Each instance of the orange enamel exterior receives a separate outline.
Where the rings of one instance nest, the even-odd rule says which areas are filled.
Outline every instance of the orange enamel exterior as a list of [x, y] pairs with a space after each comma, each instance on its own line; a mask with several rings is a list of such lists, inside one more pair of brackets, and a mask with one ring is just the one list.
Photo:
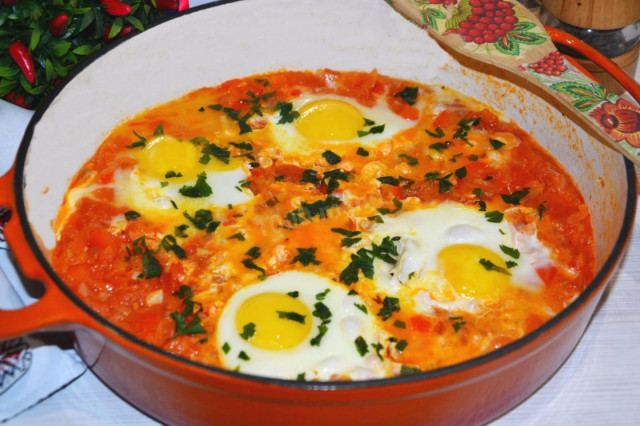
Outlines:
[[[0, 311], [0, 338], [6, 338], [37, 330], [74, 330], [79, 353], [97, 375], [116, 392], [142, 410], [162, 422], [174, 424], [280, 424], [293, 421], [300, 424], [480, 424], [495, 418], [524, 400], [551, 376], [568, 356], [582, 335], [619, 260], [630, 236], [638, 190], [633, 166], [626, 160], [627, 191], [624, 223], [613, 252], [586, 291], [568, 308], [555, 318], [531, 334], [488, 355], [454, 366], [430, 372], [384, 380], [343, 383], [301, 383], [268, 379], [256, 379], [235, 373], [204, 367], [160, 351], [117, 329], [91, 311], [55, 276], [38, 247], [30, 230], [22, 195], [24, 151], [28, 148], [28, 135], [16, 167], [0, 179], [0, 205], [8, 206], [14, 214], [3, 231], [25, 276], [45, 282], [46, 295], [32, 306], [16, 311]], [[36, 121], [43, 115], [36, 112]]]

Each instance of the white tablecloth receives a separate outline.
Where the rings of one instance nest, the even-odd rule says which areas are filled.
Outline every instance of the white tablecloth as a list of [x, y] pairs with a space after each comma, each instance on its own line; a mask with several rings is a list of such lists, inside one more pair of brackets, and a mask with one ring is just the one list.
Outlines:
[[[636, 227], [621, 266], [614, 275], [593, 320], [581, 341], [571, 356], [558, 372], [539, 390], [524, 402], [496, 421], [495, 425], [563, 425], [570, 424], [593, 425], [640, 425], [640, 227]], [[11, 426], [40, 424], [53, 425], [150, 425], [157, 423], [127, 403], [105, 386], [89, 370], [78, 379], [42, 402], [9, 421]], [[9, 166], [19, 135], [24, 128], [24, 114], [18, 113], [18, 118], [10, 117], [0, 107], [0, 173]], [[206, 2], [191, 0], [192, 6]], [[636, 221], [640, 220], [640, 214], [636, 214]]]

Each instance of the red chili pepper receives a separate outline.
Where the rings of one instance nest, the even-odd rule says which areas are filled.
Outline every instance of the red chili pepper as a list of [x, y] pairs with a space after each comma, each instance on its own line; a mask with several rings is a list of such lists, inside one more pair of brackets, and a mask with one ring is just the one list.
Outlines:
[[106, 27], [105, 26], [105, 31], [103, 35], [103, 40], [107, 42], [113, 39], [113, 38], [123, 36], [131, 32], [133, 28], [130, 26], [124, 26], [116, 36], [110, 38], [109, 35], [110, 32], [112, 27], [110, 25]]
[[22, 42], [17, 40], [11, 43], [8, 48], [9, 53], [11, 57], [16, 63], [21, 70], [24, 75], [29, 83], [33, 84], [35, 81], [35, 71], [33, 61], [31, 56], [26, 46]]
[[2, 0], [2, 3], [6, 5], [13, 5], [17, 3], [19, 1], [17, 0]]
[[130, 13], [132, 9], [131, 6], [118, 0], [101, 0], [101, 3], [105, 8], [106, 13], [112, 16], [124, 16]]
[[182, 11], [189, 8], [189, 0], [156, 0], [156, 8], [159, 10]]
[[14, 104], [23, 108], [28, 108], [28, 107], [25, 102], [24, 97], [20, 95], [16, 95], [15, 91], [11, 91], [3, 98], [6, 100]]
[[60, 14], [51, 19], [48, 23], [48, 28], [52, 35], [58, 37], [63, 35], [66, 33], [67, 29], [68, 16], [65, 14]]

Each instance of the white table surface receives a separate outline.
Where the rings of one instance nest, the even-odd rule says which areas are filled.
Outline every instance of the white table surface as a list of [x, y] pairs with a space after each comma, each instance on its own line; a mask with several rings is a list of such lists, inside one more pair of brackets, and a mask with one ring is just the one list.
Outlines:
[[[620, 267], [614, 275], [592, 322], [574, 352], [554, 376], [541, 388], [524, 402], [495, 421], [494, 425], [565, 425], [569, 424], [592, 425], [640, 425], [640, 260], [640, 227], [636, 226]], [[11, 426], [32, 425], [156, 425], [155, 421], [127, 403], [103, 384], [89, 369], [78, 379], [40, 403], [6, 423]], [[14, 130], [11, 123], [4, 122], [0, 115], [0, 128], [5, 135]], [[192, 5], [208, 2], [191, 0]], [[636, 216], [636, 222], [640, 222], [640, 211]], [[640, 70], [634, 77], [639, 82]]]

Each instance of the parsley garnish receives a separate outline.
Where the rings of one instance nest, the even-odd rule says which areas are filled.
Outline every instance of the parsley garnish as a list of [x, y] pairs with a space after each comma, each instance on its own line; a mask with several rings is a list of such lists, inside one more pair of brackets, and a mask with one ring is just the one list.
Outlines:
[[225, 354], [228, 354], [231, 349], [230, 344], [229, 346], [228, 342], [226, 342], [222, 345], [222, 349]]
[[[297, 209], [287, 213], [284, 218], [295, 225], [302, 223], [305, 218], [310, 221], [317, 215], [321, 220], [327, 218], [327, 209], [334, 208], [341, 204], [341, 200], [334, 196], [328, 195], [325, 200], [319, 200], [313, 203], [301, 202], [301, 209]], [[304, 213], [304, 218], [300, 215]]]
[[160, 136], [164, 135], [164, 133], [163, 124], [161, 123], [160, 122], [154, 131], [153, 135], [156, 136]]
[[265, 269], [255, 264], [250, 258], [247, 258], [242, 260], [242, 264], [248, 269], [252, 269], [261, 272], [260, 278], [266, 277], [266, 273]]
[[[170, 317], [174, 320], [176, 332], [172, 338], [174, 339], [180, 336], [185, 335], [202, 334], [206, 332], [201, 324], [201, 320], [199, 314], [204, 309], [200, 303], [193, 301], [194, 294], [190, 286], [182, 285], [178, 290], [171, 293], [183, 300], [184, 307], [181, 313], [175, 311], [170, 314]], [[193, 316], [188, 322], [187, 321], [188, 316]], [[198, 308], [197, 310], [193, 309], [196, 307]]]
[[330, 291], [329, 287], [322, 292], [316, 294], [315, 296], [316, 300], [320, 301], [325, 300], [326, 297]]
[[307, 169], [303, 171], [302, 176], [300, 182], [303, 183], [309, 183], [316, 184], [319, 182], [318, 173], [317, 171], [311, 169]]
[[354, 306], [365, 314], [368, 314], [368, 311], [365, 305], [363, 304], [354, 303]]
[[149, 248], [146, 243], [146, 237], [142, 236], [132, 242], [132, 249], [126, 248], [128, 253], [127, 261], [132, 255], [140, 255], [142, 259], [143, 272], [136, 277], [139, 279], [148, 279], [158, 277], [161, 275], [162, 271], [161, 265], [153, 255], [152, 251]]
[[395, 346], [396, 348], [399, 352], [403, 352], [404, 350], [408, 346], [408, 342], [406, 340], [402, 339], [403, 340], [398, 341]]
[[422, 371], [418, 368], [412, 367], [406, 365], [402, 365], [400, 371], [400, 375], [407, 375], [420, 373]]
[[245, 253], [248, 256], [253, 259], [258, 259], [261, 255], [260, 248], [256, 246], [253, 247]]
[[299, 296], [299, 291], [291, 291], [293, 292], [288, 292], [287, 295], [293, 298], [298, 298]]
[[334, 192], [339, 186], [339, 181], [343, 181], [347, 182], [352, 175], [352, 174], [348, 172], [344, 172], [338, 168], [333, 170], [327, 171], [323, 173], [323, 182], [326, 182], [327, 186], [327, 193], [330, 194]]
[[369, 156], [369, 152], [363, 148], [359, 146], [356, 152], [357, 155], [362, 156], [364, 157]]
[[243, 326], [243, 332], [239, 335], [245, 340], [247, 340], [254, 336], [256, 329], [256, 325], [252, 322], [248, 323]]
[[463, 166], [455, 170], [454, 174], [458, 179], [462, 179], [467, 176], [467, 171], [466, 167]]
[[419, 164], [419, 161], [415, 158], [408, 155], [408, 154], [403, 153], [398, 155], [399, 158], [403, 158], [407, 160], [407, 163], [411, 166], [415, 166]]
[[383, 176], [376, 179], [383, 184], [391, 185], [394, 186], [398, 186], [400, 182], [399, 179], [392, 176]]
[[466, 325], [466, 321], [464, 321], [462, 316], [453, 316], [448, 318], [452, 321], [453, 321], [452, 325], [454, 329], [455, 332], [457, 333], [462, 326]]
[[236, 233], [227, 238], [229, 239], [236, 239], [240, 241], [245, 241], [245, 239], [244, 235], [240, 232]]
[[132, 149], [139, 147], [143, 147], [146, 145], [147, 139], [138, 134], [137, 132], [133, 131], [134, 135], [139, 139], [130, 144], [130, 145], [125, 146], [125, 148]]
[[203, 209], [195, 211], [195, 217], [190, 216], [186, 211], [182, 213], [197, 229], [204, 230], [208, 233], [214, 232], [220, 224], [220, 222], [214, 221], [211, 211]]
[[494, 150], [497, 150], [505, 145], [505, 143], [499, 140], [490, 138], [489, 140]]
[[290, 123], [299, 117], [299, 112], [293, 110], [293, 104], [289, 102], [280, 102], [280, 101], [276, 103], [276, 110], [280, 112], [280, 118], [277, 124], [281, 124]]
[[504, 214], [498, 211], [491, 211], [485, 213], [485, 217], [488, 222], [497, 223], [498, 223], [502, 222], [504, 215]]
[[162, 248], [167, 251], [172, 252], [176, 255], [177, 258], [181, 259], [186, 257], [186, 251], [181, 247], [177, 243], [175, 238], [171, 235], [165, 235], [161, 241], [158, 250]]
[[297, 248], [298, 254], [290, 263], [292, 264], [296, 262], [300, 263], [304, 266], [311, 264], [317, 265], [322, 263], [315, 258], [315, 253], [318, 248]]
[[181, 177], [183, 176], [182, 173], [173, 171], [174, 170], [170, 170], [165, 173], [165, 178], [167, 179], [175, 177]]
[[138, 212], [131, 210], [126, 212], [124, 214], [126, 220], [134, 220], [140, 217], [141, 216]]
[[318, 327], [318, 335], [311, 339], [310, 344], [313, 346], [319, 346], [322, 339], [328, 330], [327, 325], [331, 322], [331, 318], [332, 314], [328, 307], [321, 302], [317, 302], [314, 306], [315, 308], [312, 315], [322, 320], [321, 324]]
[[443, 142], [437, 142], [429, 145], [429, 148], [434, 150], [442, 154], [442, 151], [447, 149], [451, 145], [451, 141], [447, 141]]
[[286, 319], [289, 320], [303, 324], [305, 324], [305, 320], [306, 316], [295, 312], [275, 311], [278, 313], [278, 317], [282, 319]]
[[478, 262], [488, 271], [493, 271], [501, 273], [510, 276], [511, 274], [508, 270], [497, 265], [496, 265], [491, 261], [487, 259], [481, 258]]
[[323, 158], [331, 165], [334, 165], [338, 163], [342, 160], [340, 156], [329, 150], [327, 150], [322, 153]]
[[[373, 126], [368, 129], [363, 130], [359, 130], [357, 133], [358, 137], [362, 137], [366, 136], [370, 134], [378, 134], [383, 133], [385, 128], [385, 124], [380, 124], [382, 125]], [[371, 120], [369, 120], [365, 118], [365, 126], [370, 126], [376, 123]]]
[[382, 241], [379, 245], [373, 243], [371, 249], [360, 248], [355, 254], [351, 254], [351, 261], [344, 270], [340, 273], [340, 281], [348, 285], [352, 284], [358, 281], [360, 271], [367, 278], [372, 279], [374, 275], [373, 261], [376, 257], [390, 264], [395, 264], [396, 260], [393, 256], [398, 256], [397, 248], [394, 243], [395, 239], [387, 236]]
[[474, 117], [476, 118], [462, 119], [458, 124], [459, 128], [453, 136], [453, 138], [461, 140], [465, 142], [471, 146], [467, 139], [469, 130], [473, 127], [478, 125], [481, 121], [481, 117]]
[[540, 204], [539, 205], [537, 211], [538, 209], [539, 220], [542, 220], [543, 212], [547, 210], [548, 209], [545, 204], [546, 202], [546, 201]]
[[406, 102], [410, 105], [414, 105], [416, 98], [418, 94], [418, 87], [406, 87], [402, 90], [393, 96], [400, 97]]
[[393, 210], [386, 208], [379, 208], [377, 209], [380, 214], [385, 215], [390, 214], [394, 214], [398, 212], [402, 209], [403, 205], [400, 201], [394, 198], [393, 203], [395, 207]]
[[402, 321], [398, 320], [396, 320], [395, 322], [394, 320], [393, 326], [397, 327], [398, 328], [405, 329], [406, 327], [406, 323]]
[[399, 299], [394, 297], [385, 296], [383, 301], [383, 305], [377, 315], [377, 316], [381, 317], [384, 322], [391, 317], [393, 313], [400, 311]]
[[501, 245], [499, 246], [502, 252], [515, 259], [519, 259], [520, 255], [520, 253], [518, 249], [516, 249], [509, 247], [505, 245]]
[[239, 127], [239, 134], [243, 134], [247, 133], [252, 132], [251, 127], [247, 124], [247, 120], [251, 117], [252, 113], [253, 112], [249, 112], [242, 116], [239, 115], [241, 111], [226, 107], [224, 107], [220, 104], [216, 104], [212, 105], [208, 105], [208, 108], [218, 111], [224, 111], [231, 120], [236, 121]]
[[237, 142], [239, 143], [233, 142], [229, 142], [229, 144], [241, 150], [249, 151], [253, 150], [253, 147], [251, 143], [247, 142]]
[[185, 224], [181, 224], [183, 225], [176, 226], [174, 229], [174, 235], [178, 237], [185, 238], [187, 237], [187, 234], [185, 232], [189, 227], [189, 225]]
[[343, 245], [349, 247], [358, 242], [361, 241], [361, 238], [356, 236], [362, 233], [359, 231], [352, 231], [342, 228], [331, 228], [331, 231], [346, 236], [341, 241]]
[[238, 355], [238, 358], [243, 360], [245, 361], [249, 361], [250, 359], [249, 355], [244, 352], [245, 351], [240, 351]]
[[443, 137], [445, 134], [443, 130], [439, 127], [436, 127], [435, 131], [433, 131], [433, 132], [427, 129], [425, 129], [425, 132], [429, 135], [433, 137], [438, 138]]
[[364, 357], [365, 355], [368, 351], [368, 346], [366, 342], [362, 336], [358, 336], [355, 340], [354, 342], [357, 350], [361, 357]]
[[184, 196], [192, 198], [198, 198], [207, 197], [212, 194], [212, 189], [206, 181], [206, 176], [205, 171], [199, 174], [195, 184], [192, 186], [183, 185], [179, 190], [179, 193]]
[[528, 188], [523, 188], [522, 190], [514, 192], [511, 195], [501, 194], [501, 197], [505, 203], [515, 205], [519, 205], [521, 201], [525, 196], [529, 194], [530, 189]]

